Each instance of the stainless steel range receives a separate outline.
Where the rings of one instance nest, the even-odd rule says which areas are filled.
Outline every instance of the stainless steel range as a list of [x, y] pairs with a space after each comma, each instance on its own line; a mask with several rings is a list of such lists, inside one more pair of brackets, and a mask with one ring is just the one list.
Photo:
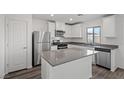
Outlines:
[[64, 43], [61, 43], [57, 45], [57, 49], [64, 49], [68, 48], [68, 44]]
[[53, 40], [53, 44], [52, 42], [53, 45], [57, 45], [57, 49], [64, 49], [68, 48], [68, 44], [65, 42], [60, 42], [60, 40]]

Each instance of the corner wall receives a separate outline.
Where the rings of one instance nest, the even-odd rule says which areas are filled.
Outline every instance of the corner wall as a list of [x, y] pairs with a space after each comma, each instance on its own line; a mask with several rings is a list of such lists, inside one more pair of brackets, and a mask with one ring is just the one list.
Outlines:
[[34, 31], [38, 31], [43, 32], [44, 31], [48, 31], [48, 26], [47, 21], [42, 20], [34, 18], [32, 20], [32, 30]]
[[0, 15], [0, 78], [3, 78], [4, 76], [4, 64], [5, 60], [4, 57], [5, 59], [4, 46], [4, 37], [5, 39], [4, 34], [4, 17], [5, 19], [4, 15]]

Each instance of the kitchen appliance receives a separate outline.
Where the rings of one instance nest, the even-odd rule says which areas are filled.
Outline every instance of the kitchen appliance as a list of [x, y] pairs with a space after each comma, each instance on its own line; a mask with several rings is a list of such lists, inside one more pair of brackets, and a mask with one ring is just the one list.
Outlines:
[[60, 30], [56, 30], [55, 32], [55, 36], [58, 37], [64, 37], [65, 31]]
[[33, 52], [32, 56], [33, 60], [32, 64], [33, 66], [37, 66], [37, 65], [41, 64], [41, 55], [42, 51], [45, 51], [50, 50], [50, 32], [44, 32], [34, 31], [32, 37], [32, 54]]
[[60, 42], [60, 40], [52, 40], [52, 44], [54, 45], [58, 45]]
[[64, 43], [61, 43], [57, 45], [57, 49], [64, 49], [68, 48], [68, 44]]
[[96, 62], [96, 66], [97, 65], [110, 69], [111, 69], [111, 50], [109, 49], [99, 48], [95, 48], [96, 51], [100, 51], [95, 55]]

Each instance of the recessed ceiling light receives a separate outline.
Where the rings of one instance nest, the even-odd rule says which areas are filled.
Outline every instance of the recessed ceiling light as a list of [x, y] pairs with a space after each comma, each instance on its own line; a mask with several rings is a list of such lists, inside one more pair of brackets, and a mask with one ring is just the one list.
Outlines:
[[69, 20], [72, 21], [74, 19], [70, 18]]
[[53, 14], [49, 15], [52, 17], [55, 15]]

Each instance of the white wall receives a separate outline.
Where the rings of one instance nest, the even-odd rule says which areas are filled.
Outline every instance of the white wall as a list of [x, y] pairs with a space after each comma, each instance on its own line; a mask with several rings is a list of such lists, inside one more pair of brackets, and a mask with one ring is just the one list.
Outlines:
[[4, 76], [4, 62], [5, 60], [4, 57], [5, 59], [4, 54], [4, 37], [5, 39], [4, 34], [4, 15], [0, 15], [0, 78], [3, 78]]
[[32, 20], [32, 30], [35, 31], [39, 31], [43, 32], [44, 31], [48, 31], [48, 26], [47, 21], [42, 20], [34, 18]]

